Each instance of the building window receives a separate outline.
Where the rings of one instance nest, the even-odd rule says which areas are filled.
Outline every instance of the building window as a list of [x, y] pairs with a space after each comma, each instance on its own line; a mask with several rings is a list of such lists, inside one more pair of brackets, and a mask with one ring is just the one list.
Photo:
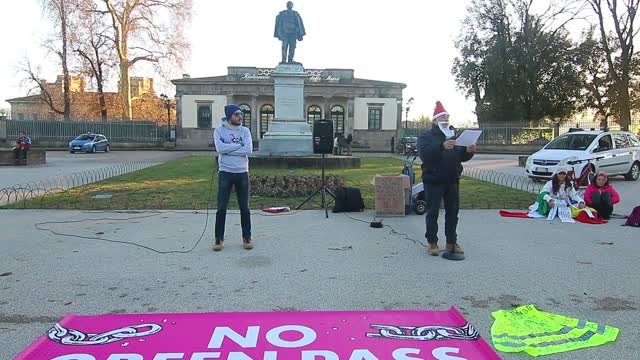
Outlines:
[[251, 127], [251, 108], [249, 105], [245, 104], [239, 104], [240, 108], [243, 113], [243, 126], [244, 126], [250, 129]]
[[315, 120], [320, 120], [322, 117], [322, 113], [321, 108], [317, 105], [311, 105], [307, 110], [307, 123], [310, 124], [314, 124]]
[[17, 113], [17, 116], [18, 120], [24, 120], [25, 116], [24, 117], [24, 113]]
[[209, 128], [209, 130], [212, 126], [212, 118], [211, 105], [209, 104], [205, 105], [203, 104], [199, 104], [197, 110], [197, 124], [198, 128]]
[[373, 130], [379, 130], [383, 127], [381, 127], [382, 119], [382, 108], [372, 107], [371, 106], [368, 110], [368, 129]]
[[344, 134], [345, 132], [345, 112], [343, 107], [339, 105], [338, 105], [331, 107], [331, 119], [334, 125], [334, 129], [335, 133], [340, 133]]
[[260, 130], [260, 138], [262, 138], [264, 134], [268, 131], [268, 128], [274, 117], [274, 109], [272, 105], [266, 104], [267, 105], [263, 105], [260, 109], [260, 123], [261, 121]]

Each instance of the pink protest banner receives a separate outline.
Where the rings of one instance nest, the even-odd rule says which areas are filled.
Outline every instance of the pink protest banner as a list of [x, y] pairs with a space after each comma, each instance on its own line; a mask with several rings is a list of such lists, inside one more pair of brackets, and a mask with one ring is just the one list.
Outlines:
[[437, 359], [442, 360], [501, 359], [454, 307], [447, 311], [386, 311], [233, 313], [156, 314], [132, 314], [89, 316], [68, 315], [14, 359], [21, 360], [32, 359], [45, 360], [201, 360], [217, 359], [236, 360], [385, 360]]

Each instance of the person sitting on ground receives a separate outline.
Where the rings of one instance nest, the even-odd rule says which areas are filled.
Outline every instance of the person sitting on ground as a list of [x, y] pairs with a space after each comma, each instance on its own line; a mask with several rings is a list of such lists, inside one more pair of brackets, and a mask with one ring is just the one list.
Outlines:
[[604, 172], [600, 171], [597, 175], [594, 183], [588, 185], [585, 191], [585, 201], [588, 206], [594, 208], [597, 212], [599, 218], [609, 220], [610, 217], [613, 211], [613, 206], [619, 202], [620, 198], [618, 193], [613, 186], [609, 184], [608, 175]]
[[563, 166], [559, 166], [552, 178], [544, 186], [540, 194], [536, 200], [537, 206], [538, 204], [537, 212], [542, 215], [548, 215], [550, 210], [556, 206], [563, 206], [576, 205], [580, 210], [586, 206], [584, 201], [575, 190], [567, 176], [569, 169]]

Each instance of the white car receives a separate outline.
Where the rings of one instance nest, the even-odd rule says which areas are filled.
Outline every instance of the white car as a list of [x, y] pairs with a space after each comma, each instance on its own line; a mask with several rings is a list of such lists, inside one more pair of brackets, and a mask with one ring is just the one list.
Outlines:
[[633, 133], [624, 131], [577, 131], [560, 135], [537, 152], [528, 157], [525, 168], [528, 176], [535, 180], [544, 181], [550, 179], [559, 165], [573, 167], [576, 176], [580, 176], [589, 166], [595, 173], [603, 171], [610, 175], [624, 175], [626, 180], [635, 181], [640, 177], [640, 141]]

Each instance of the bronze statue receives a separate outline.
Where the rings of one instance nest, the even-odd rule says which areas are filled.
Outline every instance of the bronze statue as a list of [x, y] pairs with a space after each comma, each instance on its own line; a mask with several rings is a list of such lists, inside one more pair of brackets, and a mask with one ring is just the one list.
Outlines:
[[287, 3], [287, 10], [283, 10], [276, 16], [276, 20], [274, 36], [275, 37], [282, 41], [282, 58], [281, 63], [293, 63], [293, 60], [297, 41], [302, 41], [304, 35], [306, 35], [303, 23], [301, 17], [298, 12], [292, 10], [293, 6], [293, 2], [289, 1]]

